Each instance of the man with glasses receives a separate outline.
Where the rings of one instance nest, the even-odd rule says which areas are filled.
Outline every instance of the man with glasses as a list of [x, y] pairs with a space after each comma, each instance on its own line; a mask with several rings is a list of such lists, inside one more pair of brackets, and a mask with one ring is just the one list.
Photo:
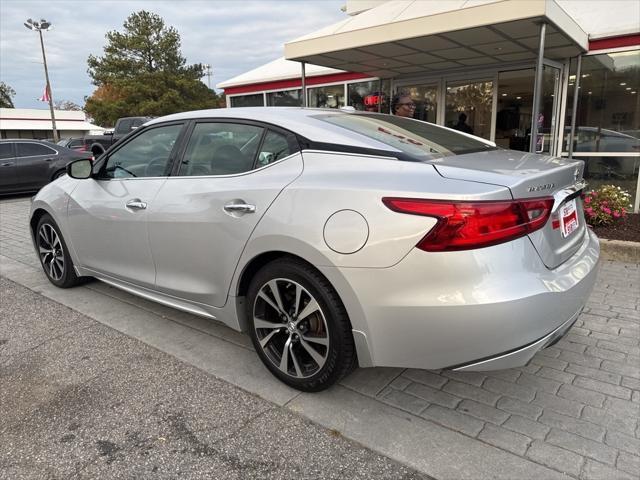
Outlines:
[[392, 100], [391, 109], [393, 115], [404, 117], [413, 118], [416, 107], [416, 103], [412, 100], [411, 96], [406, 93], [399, 93], [394, 96]]

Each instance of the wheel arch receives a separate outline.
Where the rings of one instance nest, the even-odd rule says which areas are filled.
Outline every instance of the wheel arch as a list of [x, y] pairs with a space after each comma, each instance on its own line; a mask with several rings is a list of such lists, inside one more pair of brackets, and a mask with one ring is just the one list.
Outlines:
[[31, 235], [32, 235], [32, 240], [34, 240], [36, 234], [35, 230], [37, 227], [38, 223], [42, 217], [42, 216], [46, 214], [50, 215], [52, 214], [43, 208], [39, 207], [32, 212], [31, 217], [29, 222]]

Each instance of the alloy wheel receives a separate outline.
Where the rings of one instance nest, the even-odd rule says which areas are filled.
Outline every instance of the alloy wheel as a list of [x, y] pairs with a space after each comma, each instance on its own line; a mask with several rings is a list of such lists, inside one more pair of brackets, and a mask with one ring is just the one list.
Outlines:
[[56, 281], [61, 280], [64, 274], [64, 252], [62, 243], [55, 229], [49, 223], [45, 223], [40, 226], [38, 233], [38, 250], [41, 262], [49, 277]]
[[293, 378], [307, 378], [319, 372], [325, 364], [329, 355], [330, 339], [326, 318], [317, 301], [310, 292], [298, 283], [289, 279], [277, 278], [269, 281], [261, 287], [256, 297], [253, 308], [253, 324], [258, 342], [266, 356], [280, 371]]

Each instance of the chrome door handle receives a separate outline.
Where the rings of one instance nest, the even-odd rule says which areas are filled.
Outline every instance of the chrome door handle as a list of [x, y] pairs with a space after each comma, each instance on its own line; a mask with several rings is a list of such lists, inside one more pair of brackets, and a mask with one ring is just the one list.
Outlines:
[[4, 163], [0, 165], [0, 166], [5, 167], [12, 166], [15, 164], [8, 162], [10, 163]]
[[126, 203], [126, 207], [131, 209], [138, 210], [142, 210], [147, 208], [147, 204], [146, 203], [139, 200], [132, 200]]
[[228, 212], [247, 213], [255, 213], [256, 209], [255, 205], [247, 204], [228, 204], [224, 206], [224, 210]]

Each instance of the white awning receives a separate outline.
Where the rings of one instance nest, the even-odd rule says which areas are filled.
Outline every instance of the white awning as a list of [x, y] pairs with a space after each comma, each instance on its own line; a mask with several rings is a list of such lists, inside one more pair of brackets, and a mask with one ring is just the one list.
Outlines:
[[379, 77], [394, 77], [421, 72], [461, 69], [477, 66], [531, 60], [537, 57], [540, 23], [547, 22], [545, 57], [552, 59], [566, 59], [588, 50], [588, 36], [574, 20], [553, 0], [440, 0], [436, 2], [415, 0], [394, 0], [311, 34], [285, 44], [285, 58], [348, 71], [360, 72]]
[[[10, 119], [0, 119], [0, 130], [8, 131], [11, 130], [52, 130], [52, 124], [51, 120]], [[72, 131], [83, 131], [104, 130], [103, 128], [85, 121], [65, 120], [56, 120], [56, 129], [61, 131], [65, 130]]]
[[[277, 81], [301, 77], [301, 68], [300, 63], [293, 61], [289, 61], [282, 57], [240, 75], [227, 80], [216, 85], [216, 88], [221, 89], [244, 85]], [[311, 64], [306, 64], [306, 77], [344, 73], [344, 71]]]

